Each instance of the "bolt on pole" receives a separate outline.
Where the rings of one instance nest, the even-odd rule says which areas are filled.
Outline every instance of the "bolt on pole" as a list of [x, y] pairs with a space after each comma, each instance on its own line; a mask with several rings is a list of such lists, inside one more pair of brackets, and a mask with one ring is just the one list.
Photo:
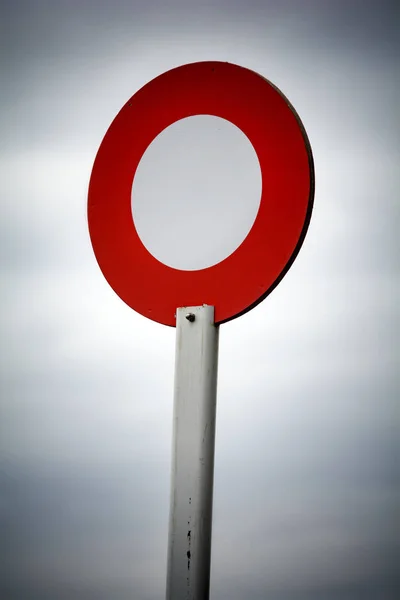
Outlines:
[[170, 600], [209, 600], [210, 576], [212, 513], [217, 379], [219, 329], [214, 323], [214, 307], [204, 306], [177, 308], [173, 432], [171, 485], [166, 598]]

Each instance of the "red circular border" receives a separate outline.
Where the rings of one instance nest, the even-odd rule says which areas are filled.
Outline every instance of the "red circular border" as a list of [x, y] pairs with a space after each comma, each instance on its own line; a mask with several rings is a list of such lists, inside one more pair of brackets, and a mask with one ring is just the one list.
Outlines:
[[[300, 119], [286, 98], [268, 81], [251, 70], [230, 63], [214, 62], [199, 62], [178, 67], [155, 78], [138, 91], [125, 105], [111, 124], [100, 146], [94, 164], [89, 185], [88, 206], [89, 231], [96, 258], [107, 281], [124, 302], [136, 311], [159, 323], [175, 326], [176, 307], [206, 305], [215, 306], [215, 322], [219, 324], [247, 312], [267, 296], [281, 280], [293, 262], [303, 242], [311, 216], [314, 194], [314, 172], [311, 148]], [[141, 241], [134, 225], [131, 209], [131, 189], [137, 167], [146, 149], [161, 131], [178, 120], [192, 116], [205, 114], [224, 118], [239, 127], [251, 142], [258, 156], [262, 175], [262, 195], [258, 213], [251, 230], [240, 246], [228, 257], [216, 265], [198, 271], [187, 271], [171, 268], [160, 262], [149, 253]]]

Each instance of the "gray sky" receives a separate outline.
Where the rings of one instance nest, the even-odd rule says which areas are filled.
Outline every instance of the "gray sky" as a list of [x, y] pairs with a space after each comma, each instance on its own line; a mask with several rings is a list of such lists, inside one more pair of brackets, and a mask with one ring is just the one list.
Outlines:
[[315, 159], [316, 191], [314, 214], [306, 241], [293, 267], [272, 295], [248, 314], [221, 327], [211, 594], [212, 600], [391, 600], [398, 597], [400, 476], [397, 464], [399, 449], [399, 226], [399, 9], [396, 2], [314, 1], [148, 2], [30, 1], [1, 2], [0, 220], [1, 334], [0, 505], [2, 598], [9, 600], [153, 600], [163, 597], [165, 588], [173, 382], [174, 330], [151, 322], [132, 311], [115, 295], [102, 276], [91, 249], [86, 222], [87, 187], [95, 153], [112, 119], [132, 94], [153, 77], [179, 64], [202, 60], [225, 60], [256, 70], [277, 85], [295, 106], [308, 132]]

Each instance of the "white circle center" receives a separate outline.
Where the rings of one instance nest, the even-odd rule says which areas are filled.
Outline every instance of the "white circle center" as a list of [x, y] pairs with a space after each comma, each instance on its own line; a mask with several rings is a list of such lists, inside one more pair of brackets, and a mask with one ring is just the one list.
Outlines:
[[261, 172], [258, 157], [250, 141], [240, 129], [225, 119], [207, 115], [199, 115], [180, 120], [165, 129], [156, 137], [143, 154], [133, 181], [131, 197], [132, 214], [137, 232], [146, 249], [158, 260], [168, 266], [182, 270], [199, 270], [217, 264], [234, 252], [247, 236], [255, 220], [260, 205], [262, 185]]

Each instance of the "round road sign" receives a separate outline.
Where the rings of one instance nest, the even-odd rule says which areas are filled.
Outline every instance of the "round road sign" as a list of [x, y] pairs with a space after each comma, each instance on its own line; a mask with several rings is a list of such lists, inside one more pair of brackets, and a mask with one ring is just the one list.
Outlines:
[[[314, 172], [311, 148], [304, 128], [296, 112], [281, 92], [263, 77], [248, 69], [228, 63], [216, 62], [200, 62], [177, 67], [155, 78], [138, 91], [123, 107], [110, 126], [100, 146], [94, 164], [89, 185], [88, 204], [89, 231], [96, 258], [107, 281], [121, 299], [137, 312], [160, 323], [175, 327], [175, 312], [178, 307], [208, 305], [215, 306], [215, 322], [219, 324], [245, 313], [265, 298], [278, 284], [291, 266], [303, 242], [310, 220], [314, 195]], [[141, 158], [151, 143], [163, 130], [179, 120], [196, 115], [210, 115], [226, 119], [241, 129], [255, 149], [261, 167], [262, 187], [260, 206], [251, 230], [237, 249], [221, 262], [201, 270], [181, 270], [170, 267], [157, 260], [144, 246], [135, 227], [131, 209], [132, 184]]]

